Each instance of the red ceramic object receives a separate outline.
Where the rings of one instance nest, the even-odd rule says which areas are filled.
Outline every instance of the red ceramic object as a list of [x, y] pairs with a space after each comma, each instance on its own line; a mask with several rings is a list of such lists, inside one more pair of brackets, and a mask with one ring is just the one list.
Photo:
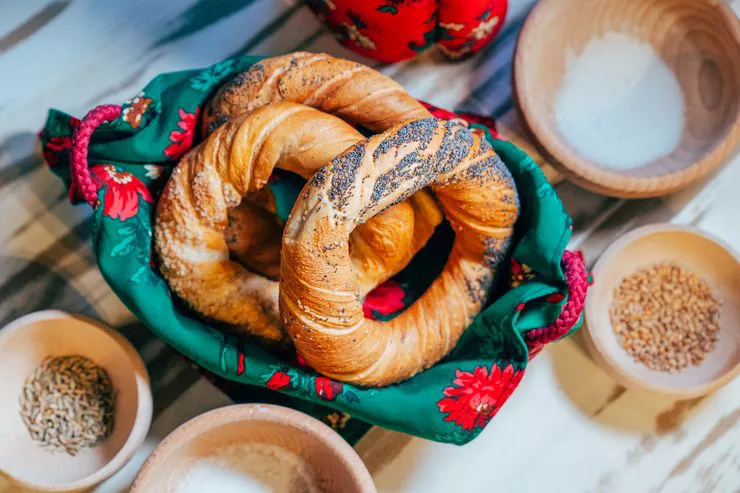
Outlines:
[[501, 28], [507, 11], [507, 0], [306, 0], [307, 4], [327, 27], [334, 32], [342, 44], [359, 54], [384, 62], [394, 62], [410, 58], [434, 44], [439, 44], [449, 57], [458, 58], [474, 53], [487, 44]]

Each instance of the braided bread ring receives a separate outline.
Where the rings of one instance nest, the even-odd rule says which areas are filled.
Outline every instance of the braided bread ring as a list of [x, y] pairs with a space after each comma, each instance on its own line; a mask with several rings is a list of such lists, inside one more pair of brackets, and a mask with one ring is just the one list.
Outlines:
[[[400, 382], [431, 366], [450, 352], [465, 329], [484, 305], [496, 270], [509, 245], [518, 213], [518, 199], [511, 175], [487, 142], [460, 125], [431, 118], [400, 125], [351, 147], [316, 174], [301, 194], [284, 229], [281, 270], [280, 307], [284, 325], [299, 352], [314, 370], [335, 379], [364, 385], [379, 386]], [[356, 226], [390, 205], [403, 200], [418, 190], [430, 185], [457, 235], [443, 271], [421, 298], [388, 323], [363, 318], [356, 280], [346, 246], [349, 234]]]
[[[251, 114], [232, 119], [184, 157], [173, 172], [158, 202], [155, 229], [155, 246], [161, 261], [161, 270], [172, 290], [202, 315], [227, 323], [238, 332], [252, 334], [269, 341], [288, 342], [278, 316], [278, 286], [276, 282], [250, 272], [239, 264], [230, 260], [227, 239], [228, 211], [239, 204], [244, 196], [263, 188], [275, 165], [307, 176], [345, 149], [362, 138], [354, 129], [340, 119], [305, 106], [291, 103], [278, 103], [263, 108]], [[366, 226], [367, 240], [371, 245], [375, 236], [392, 237], [404, 253], [393, 258], [396, 263], [388, 268], [400, 270], [405, 264], [397, 265], [420, 240], [414, 236], [432, 234], [421, 227], [414, 232], [415, 221], [412, 217], [400, 222], [376, 221], [377, 231]], [[391, 276], [396, 272], [374, 273], [369, 275]], [[417, 222], [423, 226], [427, 220]]]

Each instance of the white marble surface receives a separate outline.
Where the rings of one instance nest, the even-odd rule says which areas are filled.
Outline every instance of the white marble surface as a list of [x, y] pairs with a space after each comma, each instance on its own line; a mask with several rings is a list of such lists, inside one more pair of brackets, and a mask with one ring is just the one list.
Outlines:
[[[102, 281], [84, 240], [89, 213], [85, 207], [72, 208], [65, 200], [61, 184], [40, 163], [33, 139], [48, 107], [54, 106], [79, 116], [95, 104], [121, 101], [133, 95], [156, 73], [211, 64], [238, 51], [267, 54], [299, 48], [348, 56], [317, 24], [312, 15], [294, 0], [182, 0], [162, 2], [99, 0], [7, 1], [0, 3], [0, 167], [0, 293], [0, 314], [4, 321], [43, 305], [89, 312], [117, 326], [134, 319]], [[530, 367], [517, 392], [478, 439], [464, 447], [438, 444], [375, 428], [358, 446], [381, 492], [468, 491], [602, 493], [633, 492], [740, 492], [740, 380], [703, 399], [682, 402], [660, 395], [625, 389], [614, 382], [588, 358], [578, 336], [546, 348]], [[563, 182], [557, 189], [577, 223], [571, 247], [582, 248], [591, 263], [614, 238], [638, 225], [659, 221], [694, 224], [721, 237], [740, 251], [740, 230], [736, 227], [740, 198], [735, 185], [740, 182], [740, 161], [735, 161], [697, 187], [666, 198], [642, 201], [607, 200]], [[384, 68], [416, 96], [442, 106], [497, 114], [513, 128], [508, 71], [517, 26], [531, 2], [527, 0], [511, 0], [510, 26], [513, 32], [493, 49], [461, 64], [445, 64], [437, 52], [414, 61]], [[190, 417], [230, 402], [224, 395], [176, 361], [160, 341], [144, 339], [138, 346], [152, 373], [159, 410], [147, 444], [123, 471], [95, 491], [110, 493], [126, 491], [135, 471], [160, 438]], [[22, 490], [0, 480], [0, 493], [17, 493]], [[256, 32], [262, 33], [245, 47], [247, 40]]]

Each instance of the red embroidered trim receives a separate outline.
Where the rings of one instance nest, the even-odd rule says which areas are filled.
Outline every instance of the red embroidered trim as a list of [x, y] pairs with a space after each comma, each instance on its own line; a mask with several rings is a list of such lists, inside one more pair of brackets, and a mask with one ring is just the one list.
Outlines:
[[114, 120], [121, 114], [121, 107], [116, 105], [102, 105], [94, 108], [83, 118], [79, 127], [74, 131], [71, 155], [71, 175], [72, 183], [70, 191], [76, 190], [84, 200], [94, 207], [98, 207], [97, 187], [92, 178], [88, 166], [88, 148], [92, 135], [97, 127], [104, 123]]
[[532, 330], [526, 333], [525, 338], [529, 346], [548, 343], [560, 338], [567, 333], [579, 319], [583, 309], [588, 288], [588, 273], [582, 258], [576, 253], [566, 250], [563, 255], [562, 263], [568, 288], [568, 300], [564, 306], [557, 320], [549, 326]]

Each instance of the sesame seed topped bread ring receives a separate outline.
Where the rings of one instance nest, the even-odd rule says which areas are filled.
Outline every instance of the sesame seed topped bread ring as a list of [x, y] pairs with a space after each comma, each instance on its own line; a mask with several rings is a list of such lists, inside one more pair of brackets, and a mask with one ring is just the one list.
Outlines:
[[[233, 118], [185, 156], [174, 170], [158, 202], [154, 232], [155, 246], [161, 261], [161, 271], [172, 290], [200, 314], [225, 323], [238, 332], [252, 335], [270, 342], [289, 342], [278, 315], [278, 283], [247, 269], [230, 258], [229, 212], [238, 206], [244, 197], [263, 189], [275, 165], [307, 177], [342, 151], [363, 138], [354, 128], [338, 118], [303, 105], [284, 102], [266, 106], [252, 113]], [[357, 244], [370, 246], [358, 249], [355, 258], [359, 276], [367, 286], [366, 291], [398, 272], [428, 239], [436, 225], [433, 214], [437, 209], [434, 203], [421, 206], [423, 198], [411, 204], [398, 204], [400, 212], [377, 216], [354, 232]], [[399, 253], [393, 256], [364, 259], [363, 255], [381, 251], [384, 244], [391, 244]], [[269, 230], [266, 238], [255, 238], [250, 248], [264, 249], [269, 242]]]
[[[400, 382], [429, 367], [448, 354], [464, 331], [486, 303], [495, 273], [510, 244], [519, 209], [517, 193], [510, 173], [485, 139], [458, 124], [429, 118], [397, 126], [352, 146], [314, 175], [297, 200], [284, 230], [281, 268], [280, 311], [284, 324], [298, 351], [312, 368], [328, 377], [361, 385], [380, 386]], [[443, 270], [419, 299], [392, 320], [384, 322], [364, 319], [357, 281], [348, 247], [348, 238], [354, 228], [393, 204], [401, 202], [424, 187], [431, 187], [455, 233], [453, 246]]]

